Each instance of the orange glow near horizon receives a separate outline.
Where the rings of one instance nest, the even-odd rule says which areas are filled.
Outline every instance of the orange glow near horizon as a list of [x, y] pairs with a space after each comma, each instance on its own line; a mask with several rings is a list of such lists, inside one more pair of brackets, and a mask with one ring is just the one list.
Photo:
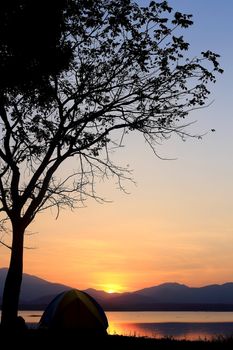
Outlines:
[[[139, 194], [141, 206], [146, 208], [145, 212], [135, 205], [140, 201], [133, 195], [125, 196], [111, 204], [100, 205], [92, 203], [85, 209], [74, 212], [64, 211], [56, 222], [49, 212], [38, 217], [30, 231], [40, 233], [26, 236], [25, 245], [36, 249], [25, 249], [24, 256], [24, 272], [37, 276], [52, 282], [60, 283], [83, 290], [89, 288], [111, 292], [122, 292], [133, 291], [167, 282], [176, 282], [195, 287], [210, 284], [228, 282], [232, 281], [233, 261], [232, 257], [233, 241], [232, 229], [233, 225], [231, 212], [224, 211], [225, 220], [220, 211], [214, 215], [203, 217], [201, 211], [193, 202], [192, 210], [195, 214], [193, 220], [190, 215], [183, 215], [185, 208], [180, 201], [174, 207], [172, 201], [166, 203], [167, 211], [162, 211], [163, 203], [146, 199]], [[1, 267], [8, 266], [9, 252], [5, 247], [1, 247]], [[215, 202], [209, 202], [211, 209], [215, 207]], [[179, 210], [182, 214], [179, 218]]]
[[114, 284], [105, 284], [107, 285], [103, 285], [103, 290], [108, 293], [110, 294], [117, 293], [121, 293], [122, 291], [122, 287], [120, 285]]
[[119, 293], [126, 292], [128, 287], [125, 284], [125, 280], [126, 282], [128, 276], [124, 277], [123, 273], [114, 273], [114, 271], [110, 272], [109, 271], [101, 272], [96, 271], [96, 273], [93, 277], [96, 281], [94, 288], [98, 290], [102, 290], [110, 294], [115, 293]]
[[[189, 184], [185, 184], [185, 173], [181, 179], [184, 191], [180, 192], [173, 177], [169, 182], [169, 169], [174, 163], [160, 163], [160, 167], [165, 167], [161, 182], [153, 189], [153, 171], [147, 173], [152, 175], [152, 179], [144, 174], [144, 183], [129, 196], [113, 191], [108, 196], [116, 200], [112, 203], [103, 205], [90, 201], [87, 207], [73, 212], [63, 211], [56, 221], [49, 211], [38, 216], [28, 232], [34, 234], [25, 236], [25, 246], [36, 249], [25, 249], [24, 256], [24, 272], [40, 277], [49, 281], [60, 283], [83, 290], [89, 288], [111, 292], [122, 292], [133, 291], [167, 282], [176, 282], [195, 287], [211, 284], [228, 282], [232, 281], [233, 261], [232, 257], [233, 249], [233, 237], [232, 233], [233, 219], [227, 194], [230, 188], [222, 188], [217, 201], [211, 194], [205, 181], [203, 191], [201, 204], [199, 197], [199, 193], [194, 187], [194, 192], [189, 191]], [[1, 245], [1, 267], [8, 266], [9, 258], [9, 251]], [[159, 202], [157, 198], [163, 181], [166, 181], [166, 191], [162, 190]]]
[[109, 294], [119, 293], [118, 292], [118, 290], [114, 289], [110, 289], [106, 288], [107, 289], [103, 289]]

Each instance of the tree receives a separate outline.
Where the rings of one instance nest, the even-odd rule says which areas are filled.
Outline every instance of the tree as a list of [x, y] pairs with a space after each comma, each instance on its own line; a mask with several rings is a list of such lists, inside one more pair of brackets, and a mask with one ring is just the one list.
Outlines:
[[[97, 198], [95, 191], [95, 181], [98, 176], [106, 177], [111, 174], [117, 177], [120, 184], [122, 179], [127, 176], [127, 170], [119, 167], [111, 161], [109, 150], [113, 147], [121, 146], [124, 136], [130, 132], [141, 133], [156, 153], [156, 143], [160, 139], [166, 139], [173, 133], [185, 138], [188, 134], [182, 121], [190, 111], [204, 105], [209, 93], [207, 86], [209, 82], [215, 82], [215, 73], [222, 72], [217, 61], [218, 55], [210, 51], [202, 52], [201, 58], [185, 58], [189, 45], [180, 34], [180, 31], [192, 25], [191, 15], [174, 12], [166, 1], [158, 2], [152, 1], [148, 7], [140, 7], [130, 0], [95, 1], [91, 0], [67, 0], [62, 10], [61, 22], [63, 26], [57, 26], [58, 36], [57, 47], [69, 49], [67, 64], [59, 66], [59, 56], [54, 64], [60, 68], [53, 71], [49, 69], [45, 75], [46, 84], [38, 84], [37, 76], [32, 78], [28, 89], [21, 82], [21, 76], [16, 87], [3, 86], [0, 101], [0, 173], [0, 194], [2, 218], [1, 224], [2, 230], [8, 229], [9, 220], [12, 234], [11, 258], [3, 296], [2, 315], [2, 326], [10, 326], [16, 321], [23, 266], [23, 246], [25, 231], [37, 214], [41, 211], [54, 206], [59, 210], [64, 207], [74, 207], [77, 201], [83, 201], [88, 195]], [[69, 173], [62, 174], [60, 170], [65, 163], [69, 168]], [[28, 60], [19, 63], [27, 69]], [[67, 161], [72, 160], [72, 167]], [[40, 35], [35, 39], [40, 41]]]
[[8, 90], [16, 92], [20, 91], [25, 93], [36, 88], [41, 91], [45, 90], [50, 87], [49, 78], [51, 74], [57, 74], [67, 68], [72, 57], [72, 52], [68, 42], [62, 41], [62, 34], [65, 30], [65, 16], [66, 0], [33, 0], [2, 0], [0, 6], [0, 89], [4, 91]]

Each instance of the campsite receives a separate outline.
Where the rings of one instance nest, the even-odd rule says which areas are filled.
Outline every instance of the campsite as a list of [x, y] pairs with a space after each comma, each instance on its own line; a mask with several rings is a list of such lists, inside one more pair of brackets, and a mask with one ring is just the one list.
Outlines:
[[38, 348], [53, 349], [75, 348], [80, 349], [106, 349], [153, 350], [151, 349], [162, 350], [168, 349], [175, 350], [179, 350], [188, 349], [192, 350], [231, 349], [233, 344], [233, 338], [216, 337], [212, 339], [201, 339], [192, 341], [184, 339], [178, 340], [171, 337], [164, 337], [159, 339], [139, 336], [113, 335], [108, 334], [107, 330], [109, 325], [107, 317], [104, 311], [98, 302], [87, 293], [74, 289], [70, 289], [58, 294], [48, 305], [44, 311], [38, 323], [32, 327], [25, 323], [23, 317], [19, 316], [17, 326], [9, 331], [0, 327], [0, 334], [2, 343], [7, 344], [9, 348], [14, 347], [16, 343], [19, 348], [28, 349]]
[[58, 294], [46, 307], [37, 323], [33, 326], [26, 323], [22, 316], [17, 317], [17, 327], [8, 330], [0, 327], [0, 334], [2, 343], [7, 344], [9, 348], [13, 348], [17, 342], [18, 348], [29, 349], [37, 348], [54, 349], [74, 348], [81, 349], [91, 349], [93, 348], [107, 350], [111, 349], [150, 350], [154, 349], [159, 350], [171, 349], [178, 350], [188, 349], [192, 350], [225, 349], [231, 349], [233, 344], [233, 338], [225, 338], [220, 336], [210, 339], [189, 340], [183, 339], [178, 340], [172, 337], [154, 338], [140, 336], [136, 335], [132, 336], [112, 334], [108, 334], [108, 329], [109, 323], [106, 314], [100, 304], [92, 297], [88, 293], [75, 289], [70, 289]]

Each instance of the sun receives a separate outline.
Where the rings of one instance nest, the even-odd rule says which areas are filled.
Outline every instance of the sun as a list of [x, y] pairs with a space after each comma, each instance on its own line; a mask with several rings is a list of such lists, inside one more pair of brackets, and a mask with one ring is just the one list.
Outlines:
[[107, 289], [106, 292], [110, 294], [117, 293], [117, 291], [113, 289]]
[[120, 285], [116, 284], [107, 284], [103, 285], [103, 287], [104, 291], [110, 294], [116, 293], [120, 293], [122, 289], [122, 287]]

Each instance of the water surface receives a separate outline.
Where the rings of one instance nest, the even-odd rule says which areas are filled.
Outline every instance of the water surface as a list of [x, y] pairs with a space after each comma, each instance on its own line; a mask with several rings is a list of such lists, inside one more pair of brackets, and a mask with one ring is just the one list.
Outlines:
[[[160, 338], [167, 337], [172, 337], [176, 339], [185, 339], [189, 340], [202, 339], [211, 339], [217, 336], [224, 336], [228, 337], [233, 335], [233, 312], [175, 312], [158, 312], [154, 311], [152, 312], [106, 312], [109, 323], [108, 333], [113, 334], [143, 336]], [[41, 311], [21, 311], [20, 313], [24, 318], [26, 322], [35, 327], [37, 323], [38, 323], [43, 312]]]

